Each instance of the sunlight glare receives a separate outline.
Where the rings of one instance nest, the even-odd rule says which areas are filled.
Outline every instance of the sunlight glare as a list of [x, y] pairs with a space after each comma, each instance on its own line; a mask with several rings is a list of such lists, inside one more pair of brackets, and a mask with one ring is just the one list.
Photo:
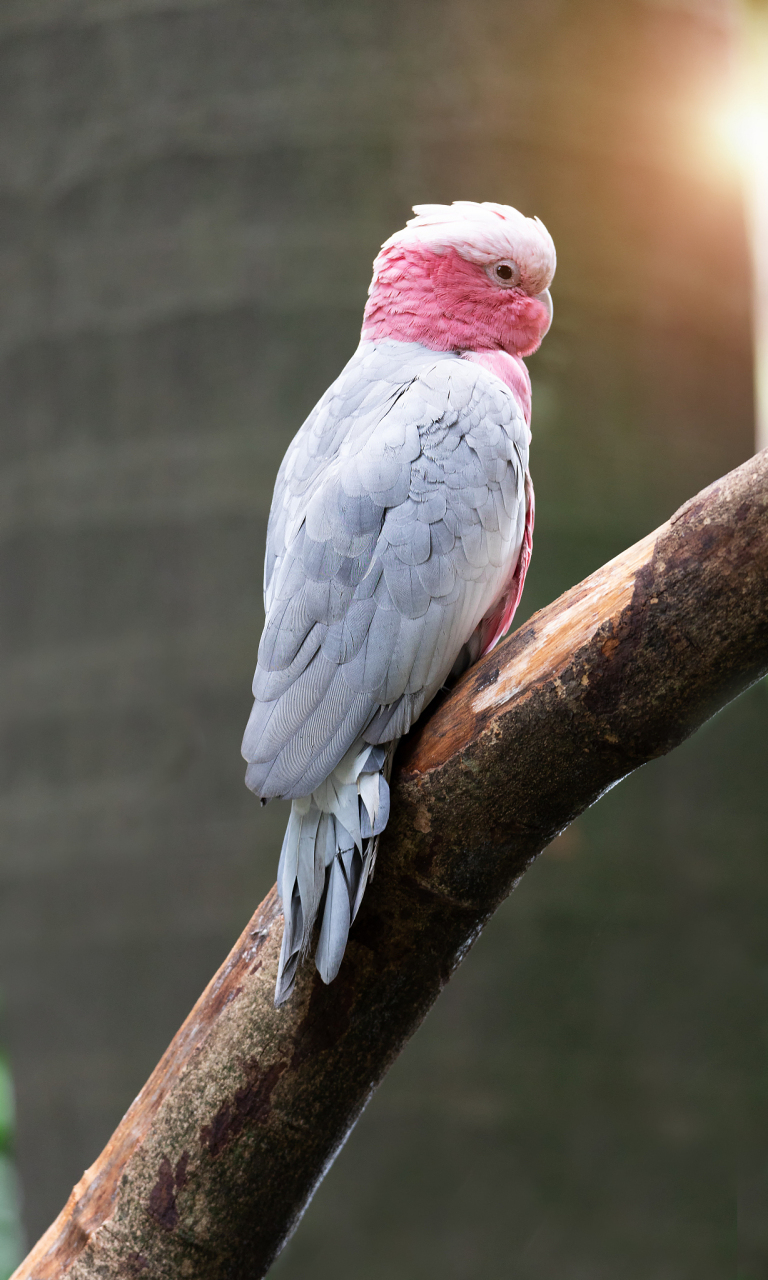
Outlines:
[[745, 96], [726, 107], [719, 115], [716, 124], [724, 146], [742, 168], [750, 171], [768, 164], [768, 104], [754, 96]]
[[753, 320], [756, 445], [758, 449], [768, 447], [768, 0], [743, 1], [735, 10], [739, 16], [739, 32], [734, 51], [734, 96], [715, 116], [715, 129], [719, 137], [719, 153], [731, 162], [739, 173], [742, 184], [753, 271]]

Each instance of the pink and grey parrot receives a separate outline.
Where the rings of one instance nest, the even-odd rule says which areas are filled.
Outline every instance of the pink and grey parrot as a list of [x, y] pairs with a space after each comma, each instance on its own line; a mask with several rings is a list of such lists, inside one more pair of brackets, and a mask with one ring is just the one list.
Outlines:
[[377, 843], [389, 817], [389, 769], [397, 743], [444, 684], [492, 648], [511, 626], [531, 555], [534, 503], [529, 471], [530, 381], [522, 357], [536, 351], [552, 320], [549, 286], [555, 270], [555, 246], [543, 224], [506, 205], [460, 201], [449, 205], [417, 205], [406, 227], [386, 240], [375, 262], [359, 347], [295, 436], [278, 472], [268, 527], [265, 569], [265, 623], [253, 685], [254, 705], [243, 740], [247, 785], [263, 800], [280, 796], [293, 800], [277, 874], [285, 924], [274, 1003], [290, 996], [299, 960], [311, 950], [318, 913], [322, 912], [314, 962], [326, 984], [336, 975], [374, 863]]

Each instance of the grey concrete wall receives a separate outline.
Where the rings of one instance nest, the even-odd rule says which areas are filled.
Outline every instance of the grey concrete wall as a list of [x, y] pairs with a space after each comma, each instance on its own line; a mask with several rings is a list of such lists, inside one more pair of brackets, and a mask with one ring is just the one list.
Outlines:
[[[707, 147], [706, 105], [723, 87], [729, 45], [727, 4], [618, 0], [403, 0], [387, 5], [350, 0], [6, 0], [0, 11], [0, 651], [3, 686], [0, 763], [0, 976], [19, 1101], [18, 1153], [31, 1238], [58, 1212], [273, 877], [284, 812], [259, 808], [243, 787], [239, 747], [261, 619], [261, 559], [272, 480], [289, 437], [355, 346], [373, 253], [415, 201], [488, 198], [511, 202], [547, 221], [559, 248], [555, 327], [533, 364], [537, 539], [523, 610], [529, 612], [666, 517], [680, 501], [752, 452], [747, 263], [735, 184]], [[276, 1270], [286, 1276], [536, 1276], [719, 1277], [733, 1247], [730, 1131], [758, 1124], [755, 969], [766, 960], [757, 920], [765, 904], [764, 691], [759, 689], [680, 754], [622, 785], [548, 854], [497, 920], [378, 1096]], [[758, 1250], [757, 1228], [742, 1228], [746, 1249]]]

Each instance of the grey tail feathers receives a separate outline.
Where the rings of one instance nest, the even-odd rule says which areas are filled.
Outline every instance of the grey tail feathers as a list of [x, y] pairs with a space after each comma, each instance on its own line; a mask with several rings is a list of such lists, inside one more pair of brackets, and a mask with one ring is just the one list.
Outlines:
[[326, 780], [310, 796], [293, 801], [280, 857], [277, 882], [284, 914], [284, 931], [275, 994], [275, 1006], [282, 1004], [292, 993], [298, 964], [310, 951], [316, 917], [322, 906], [322, 920], [314, 960], [323, 982], [330, 983], [339, 971], [349, 933], [373, 870], [379, 837], [389, 817], [389, 775], [393, 752], [391, 747], [373, 746], [358, 740]]

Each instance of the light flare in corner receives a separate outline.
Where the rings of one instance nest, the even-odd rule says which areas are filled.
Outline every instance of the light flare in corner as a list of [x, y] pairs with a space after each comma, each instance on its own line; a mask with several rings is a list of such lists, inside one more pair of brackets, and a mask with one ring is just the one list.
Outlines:
[[753, 270], [753, 315], [756, 433], [756, 446], [758, 450], [768, 447], [768, 0], [741, 0], [739, 7], [739, 46], [734, 99], [720, 114], [718, 122], [722, 140], [740, 169], [743, 181]]

